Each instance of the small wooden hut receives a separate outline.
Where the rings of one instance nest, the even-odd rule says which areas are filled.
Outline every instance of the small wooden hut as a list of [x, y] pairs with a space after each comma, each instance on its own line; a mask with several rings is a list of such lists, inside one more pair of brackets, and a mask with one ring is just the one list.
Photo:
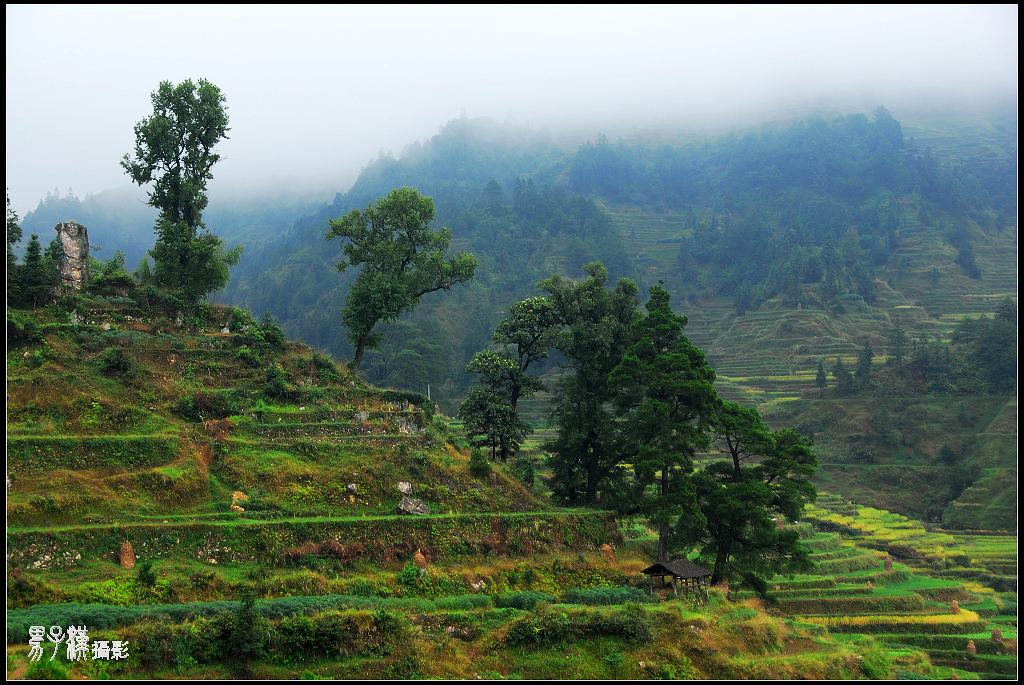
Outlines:
[[711, 571], [687, 559], [677, 559], [670, 561], [660, 561], [641, 571], [650, 577], [650, 591], [653, 595], [654, 589], [653, 577], [661, 576], [663, 587], [667, 584], [665, 578], [670, 578], [674, 594], [678, 597], [678, 582], [681, 582], [684, 592], [698, 592], [706, 597], [708, 588], [710, 584]]

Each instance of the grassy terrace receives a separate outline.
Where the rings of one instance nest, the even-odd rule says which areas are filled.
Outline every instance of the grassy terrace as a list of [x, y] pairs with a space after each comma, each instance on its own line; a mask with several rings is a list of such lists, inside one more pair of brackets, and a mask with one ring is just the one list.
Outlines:
[[[872, 639], [894, 654], [904, 650], [922, 650], [943, 677], [1011, 679], [1016, 675], [1016, 577], [1014, 565], [1011, 591], [1005, 587], [1012, 577], [995, 572], [1008, 570], [1016, 558], [1016, 536], [928, 530], [918, 522], [880, 509], [859, 506], [838, 496], [823, 494], [806, 515], [815, 528], [800, 524], [805, 543], [811, 550], [815, 568], [812, 574], [774, 581], [771, 595], [773, 608], [801, 623], [820, 626], [838, 636], [847, 635], [853, 641]], [[857, 558], [862, 554], [875, 559], [870, 566], [843, 565], [843, 561]], [[885, 556], [898, 559], [888, 570], [881, 558]], [[979, 573], [989, 581], [978, 582]]]

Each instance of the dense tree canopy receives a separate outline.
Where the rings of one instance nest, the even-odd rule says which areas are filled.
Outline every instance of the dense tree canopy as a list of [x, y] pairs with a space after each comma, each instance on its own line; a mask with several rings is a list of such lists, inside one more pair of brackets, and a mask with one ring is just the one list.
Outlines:
[[343, 319], [355, 349], [353, 367], [359, 367], [366, 347], [376, 347], [380, 341], [373, 331], [378, 322], [395, 321], [401, 313], [415, 308], [424, 294], [447, 289], [472, 278], [477, 263], [472, 254], [460, 253], [450, 257], [446, 255], [451, 239], [450, 229], [445, 228], [435, 231], [428, 227], [435, 217], [434, 201], [412, 188], [397, 188], [365, 210], [353, 210], [343, 217], [331, 220], [327, 239], [342, 238], [347, 239], [342, 248], [344, 257], [337, 265], [339, 272], [361, 264], [363, 268], [349, 290], [343, 312]]
[[554, 473], [552, 483], [555, 495], [567, 503], [591, 504], [608, 495], [618, 477], [621, 452], [620, 439], [609, 404], [615, 392], [608, 375], [619, 364], [623, 352], [630, 344], [638, 311], [637, 286], [631, 279], [620, 279], [612, 290], [607, 288], [608, 272], [602, 263], [589, 263], [585, 268], [586, 278], [574, 282], [556, 275], [540, 284], [549, 295], [560, 324], [553, 346], [564, 355], [567, 372], [559, 381], [554, 410], [554, 422], [558, 430], [556, 438], [547, 446], [551, 453], [550, 463]]
[[634, 322], [634, 340], [608, 378], [615, 391], [616, 414], [621, 435], [621, 459], [632, 464], [634, 475], [630, 503], [659, 529], [658, 560], [668, 560], [669, 531], [679, 525], [679, 518], [695, 516], [690, 478], [694, 453], [710, 445], [710, 426], [719, 402], [714, 386], [715, 373], [701, 351], [682, 334], [687, 319], [672, 312], [668, 291], [659, 285], [651, 287], [646, 316]]
[[694, 475], [695, 493], [701, 516], [681, 521], [678, 530], [680, 543], [697, 545], [703, 556], [714, 561], [712, 582], [736, 576], [759, 592], [764, 592], [766, 579], [777, 573], [791, 573], [811, 568], [807, 552], [799, 543], [798, 534], [779, 525], [780, 520], [794, 522], [798, 520], [806, 503], [815, 500], [815, 490], [810, 480], [817, 464], [808, 440], [792, 429], [773, 431], [766, 427], [756, 410], [725, 401], [716, 417], [714, 429], [726, 459], [712, 462]]
[[229, 130], [224, 97], [219, 88], [202, 78], [197, 84], [188, 79], [176, 85], [163, 80], [151, 96], [153, 114], [135, 124], [135, 151], [124, 156], [121, 165], [134, 182], [140, 185], [152, 182], [148, 203], [160, 211], [156, 225], [157, 241], [151, 252], [155, 263], [153, 276], [156, 284], [176, 290], [186, 304], [196, 303], [208, 293], [221, 288], [228, 283], [228, 267], [238, 262], [242, 249], [227, 251], [219, 237], [205, 230], [202, 214], [208, 203], [206, 190], [212, 167], [221, 157], [213, 149]]

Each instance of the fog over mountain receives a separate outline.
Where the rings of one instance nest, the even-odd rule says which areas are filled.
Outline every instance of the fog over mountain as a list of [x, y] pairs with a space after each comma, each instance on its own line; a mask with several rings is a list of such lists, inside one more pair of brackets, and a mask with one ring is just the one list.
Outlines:
[[134, 123], [150, 112], [149, 95], [161, 80], [209, 79], [225, 92], [232, 127], [211, 185], [211, 194], [347, 189], [365, 163], [382, 151], [400, 152], [408, 143], [431, 136], [444, 122], [462, 115], [519, 123], [580, 141], [602, 130], [612, 136], [672, 130], [718, 131], [819, 111], [868, 111], [881, 103], [898, 115], [940, 107], [963, 112], [1003, 104], [1014, 108], [1017, 94], [1017, 6], [953, 7], [400, 7], [52, 7], [8, 5], [6, 11], [6, 180], [15, 210], [24, 215], [55, 187], [82, 195], [127, 185], [118, 161], [132, 146]]

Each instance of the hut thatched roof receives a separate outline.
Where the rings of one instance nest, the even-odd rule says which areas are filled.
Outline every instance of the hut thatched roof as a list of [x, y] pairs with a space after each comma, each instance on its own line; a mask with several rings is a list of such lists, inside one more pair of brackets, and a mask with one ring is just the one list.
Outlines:
[[669, 575], [681, 578], [699, 578], [713, 575], [711, 571], [687, 559], [676, 559], [671, 561], [658, 562], [647, 568], [642, 571], [644, 574], [653, 575]]

